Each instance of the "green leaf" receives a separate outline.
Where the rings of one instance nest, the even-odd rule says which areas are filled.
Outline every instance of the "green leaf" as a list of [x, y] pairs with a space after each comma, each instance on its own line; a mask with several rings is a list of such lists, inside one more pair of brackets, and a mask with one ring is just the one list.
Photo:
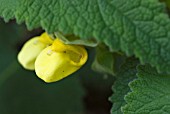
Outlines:
[[128, 94], [125, 98], [125, 99], [127, 103], [123, 109], [124, 114], [170, 114], [170, 76], [162, 74], [158, 74], [156, 70], [148, 65], [144, 66], [139, 66], [138, 69], [138, 79], [130, 83], [130, 87], [132, 91], [132, 92]]
[[100, 46], [96, 47], [96, 57], [92, 65], [92, 69], [95, 71], [106, 74], [115, 75], [115, 61], [114, 54], [110, 52], [106, 46], [104, 45], [98, 45]]
[[141, 63], [150, 63], [151, 65], [156, 67], [158, 71], [163, 72], [170, 73], [170, 36], [170, 21], [168, 16], [165, 12], [165, 6], [157, 0], [93, 0], [14, 0], [0, 0], [0, 15], [4, 17], [7, 20], [11, 18], [16, 18], [17, 22], [20, 23], [25, 21], [26, 25], [30, 29], [41, 27], [50, 33], [53, 33], [59, 31], [65, 34], [73, 34], [83, 39], [94, 38], [99, 41], [104, 43], [110, 47], [114, 51], [121, 51], [125, 53], [129, 56], [134, 55], [140, 59]]
[[110, 97], [109, 101], [110, 100], [113, 104], [111, 111], [111, 114], [123, 114], [121, 110], [121, 107], [125, 105], [125, 102], [124, 97], [130, 90], [129, 85], [128, 87], [129, 82], [135, 79], [136, 77], [136, 67], [138, 63], [138, 61], [134, 59], [130, 59], [126, 61], [126, 63], [122, 65], [121, 69], [117, 75], [117, 79], [112, 87], [113, 93], [114, 94]]
[[12, 18], [14, 18], [15, 14], [14, 16], [15, 10], [17, 7], [16, 7], [18, 4], [18, 2], [11, 0], [1, 0], [0, 3], [0, 14], [3, 18], [4, 16], [5, 21], [7, 21]]

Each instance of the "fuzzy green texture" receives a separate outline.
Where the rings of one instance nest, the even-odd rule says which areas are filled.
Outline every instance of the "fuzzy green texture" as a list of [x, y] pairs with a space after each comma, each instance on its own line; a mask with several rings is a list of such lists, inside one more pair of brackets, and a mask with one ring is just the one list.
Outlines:
[[132, 92], [131, 92], [125, 96], [125, 99], [127, 103], [128, 104], [124, 106], [123, 109], [124, 114], [170, 114], [170, 76], [157, 73], [156, 69], [155, 69], [149, 66], [151, 65], [148, 65], [144, 66], [139, 66], [137, 72], [138, 70], [138, 75], [137, 73], [138, 78], [130, 83], [129, 85], [131, 89]]
[[117, 75], [117, 79], [114, 83], [112, 87], [113, 93], [113, 94], [109, 99], [113, 104], [111, 111], [111, 114], [123, 114], [121, 110], [121, 107], [125, 105], [126, 103], [124, 99], [124, 97], [129, 91], [130, 93], [130, 89], [128, 85], [129, 83], [130, 82], [136, 78], [136, 74], [137, 72], [136, 67], [138, 63], [138, 61], [134, 59], [129, 59], [121, 66], [121, 70], [120, 70]]
[[95, 38], [98, 41], [103, 42], [110, 47], [111, 51], [121, 51], [125, 53], [129, 56], [134, 55], [140, 59], [141, 63], [148, 63], [156, 67], [159, 72], [163, 72], [170, 73], [170, 21], [168, 16], [165, 10], [165, 6], [157, 0], [93, 0], [14, 0], [0, 0], [0, 15], [5, 18], [6, 21], [10, 19], [16, 18], [17, 22], [20, 23], [25, 22], [28, 28], [31, 29], [41, 27], [47, 31], [47, 32], [52, 33], [59, 31], [65, 34], [73, 34], [83, 39]]

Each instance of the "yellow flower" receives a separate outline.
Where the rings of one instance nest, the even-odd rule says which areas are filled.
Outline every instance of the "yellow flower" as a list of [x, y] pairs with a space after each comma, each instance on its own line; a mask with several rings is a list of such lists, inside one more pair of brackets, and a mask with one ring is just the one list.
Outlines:
[[76, 71], [87, 61], [87, 57], [88, 55], [86, 50], [83, 46], [73, 45], [67, 45], [63, 43], [58, 39], [57, 39], [53, 42], [52, 46], [50, 46], [46, 48], [40, 53], [35, 62], [35, 71], [38, 77], [45, 81], [46, 82], [54, 82], [62, 79], [66, 77]]
[[18, 55], [18, 59], [22, 66], [26, 69], [30, 70], [34, 70], [34, 68], [37, 75], [37, 76], [46, 82], [54, 82], [62, 79], [66, 77], [76, 71], [87, 61], [87, 57], [88, 55], [86, 50], [83, 46], [75, 45], [68, 45], [63, 43], [63, 42], [58, 39], [57, 39], [53, 41], [49, 36], [47, 33], [43, 33], [41, 36], [35, 37], [26, 42], [26, 43], [23, 47]]
[[44, 33], [40, 36], [38, 36], [33, 38], [26, 42], [21, 50], [18, 55], [18, 60], [21, 65], [26, 69], [30, 70], [34, 70], [35, 68], [35, 61], [37, 57], [42, 50], [48, 46], [52, 44], [53, 40], [51, 39], [47, 33]]

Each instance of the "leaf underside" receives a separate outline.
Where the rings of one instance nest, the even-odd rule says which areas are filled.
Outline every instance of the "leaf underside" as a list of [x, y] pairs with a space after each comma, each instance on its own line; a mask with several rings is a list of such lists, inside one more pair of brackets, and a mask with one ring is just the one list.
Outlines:
[[161, 72], [170, 73], [170, 21], [168, 16], [165, 11], [165, 6], [157, 0], [92, 0], [14, 0], [0, 0], [0, 15], [7, 21], [16, 18], [17, 22], [20, 23], [25, 22], [28, 28], [31, 29], [41, 27], [49, 33], [53, 33], [59, 31], [65, 34], [73, 34], [83, 39], [95, 38], [98, 41], [103, 42], [113, 51], [121, 51], [125, 53], [129, 56], [134, 55], [140, 59], [141, 63], [148, 63], [157, 68], [158, 71]]

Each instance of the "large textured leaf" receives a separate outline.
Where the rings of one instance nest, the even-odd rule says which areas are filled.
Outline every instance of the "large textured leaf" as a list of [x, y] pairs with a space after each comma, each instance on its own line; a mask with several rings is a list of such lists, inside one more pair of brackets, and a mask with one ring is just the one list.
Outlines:
[[149, 63], [154, 66], [160, 71], [170, 73], [170, 21], [168, 15], [165, 14], [165, 9], [161, 3], [157, 0], [93, 0], [14, 0], [0, 0], [0, 15], [4, 17], [7, 20], [15, 17], [19, 23], [25, 21], [29, 29], [35, 28], [40, 26], [47, 31], [51, 33], [58, 31], [69, 34], [73, 34], [82, 38], [91, 38], [93, 37], [99, 41], [103, 42], [109, 46], [114, 52], [120, 50], [124, 52], [128, 55], [134, 55], [139, 58], [142, 63]]
[[137, 73], [136, 67], [138, 63], [138, 61], [134, 59], [131, 59], [127, 60], [125, 64], [122, 65], [121, 69], [117, 75], [117, 79], [112, 87], [113, 92], [114, 92], [112, 96], [111, 95], [110, 100], [113, 104], [111, 111], [111, 114], [123, 114], [121, 110], [121, 107], [125, 105], [125, 102], [124, 97], [130, 90], [129, 85], [128, 87], [129, 82], [135, 79], [136, 77], [136, 71]]
[[139, 66], [138, 69], [138, 79], [130, 83], [130, 87], [132, 91], [132, 92], [128, 94], [125, 98], [125, 99], [127, 103], [123, 109], [124, 114], [170, 114], [170, 76], [161, 74], [158, 74], [156, 70], [152, 68], [148, 65], [149, 66]]

